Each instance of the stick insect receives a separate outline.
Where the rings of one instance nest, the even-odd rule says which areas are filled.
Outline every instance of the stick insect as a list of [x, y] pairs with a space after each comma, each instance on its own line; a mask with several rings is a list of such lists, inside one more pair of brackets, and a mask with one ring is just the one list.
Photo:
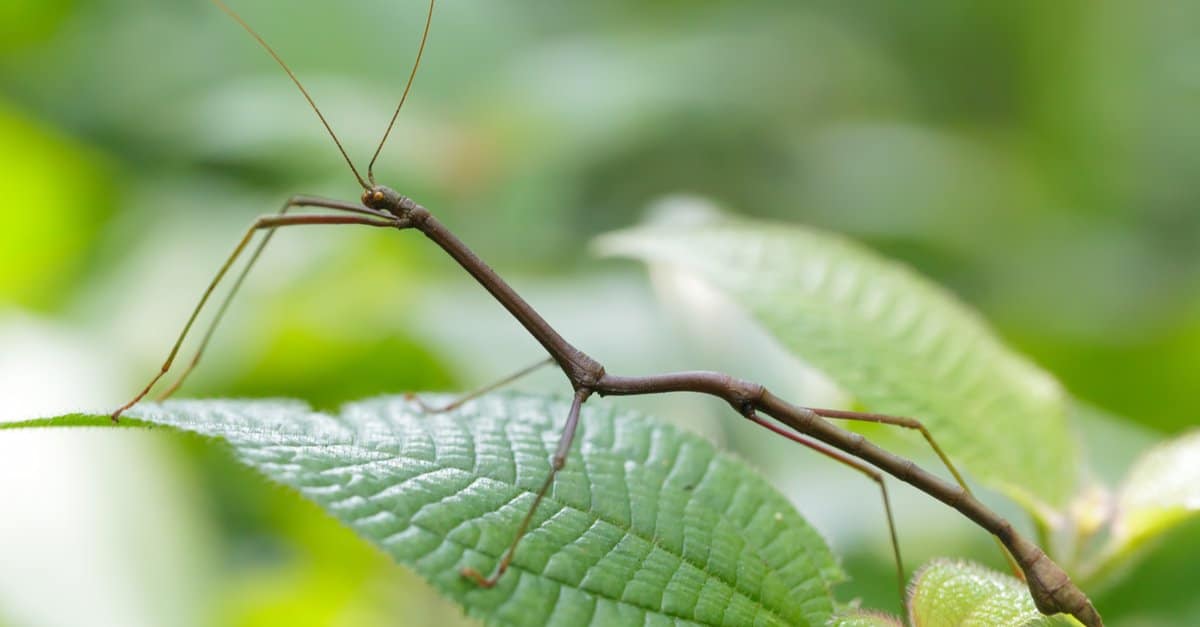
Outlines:
[[[553, 364], [559, 368], [573, 389], [572, 402], [547, 476], [504, 554], [488, 575], [466, 567], [460, 573], [482, 587], [491, 588], [504, 575], [537, 510], [563, 466], [574, 439], [582, 405], [593, 396], [624, 396], [687, 392], [709, 395], [724, 401], [747, 420], [846, 465], [876, 482], [881, 490], [903, 602], [903, 570], [884, 473], [908, 483], [963, 514], [998, 539], [1017, 575], [1024, 578], [1038, 610], [1046, 614], [1067, 613], [1089, 627], [1100, 627], [1104, 623], [1088, 598], [1038, 546], [1018, 533], [1010, 523], [977, 500], [923, 423], [911, 418], [795, 405], [773, 394], [762, 385], [717, 372], [690, 371], [642, 376], [624, 376], [606, 372], [604, 366], [566, 340], [518, 293], [421, 204], [376, 181], [373, 168], [409, 94], [427, 44], [436, 0], [430, 1], [417, 53], [400, 99], [369, 162], [364, 179], [310, 94], [282, 58], [247, 22], [221, 0], [211, 0], [261, 45], [295, 84], [326, 130], [363, 191], [358, 202], [299, 195], [289, 198], [276, 214], [255, 219], [205, 290], [160, 369], [140, 393], [111, 414], [112, 421], [145, 397], [172, 367], [182, 345], [210, 297], [261, 230], [263, 234], [220, 305], [183, 373], [158, 398], [165, 399], [176, 391], [196, 367], [235, 294], [278, 228], [305, 225], [357, 225], [376, 228], [418, 231], [443, 250], [469, 274], [537, 340], [550, 357], [496, 384], [506, 383], [540, 365]], [[918, 430], [953, 476], [953, 484], [835, 424], [834, 420], [868, 421]], [[432, 408], [417, 403], [427, 411], [445, 411], [460, 403], [456, 402], [444, 407]], [[317, 209], [318, 213], [288, 214], [291, 209]]]

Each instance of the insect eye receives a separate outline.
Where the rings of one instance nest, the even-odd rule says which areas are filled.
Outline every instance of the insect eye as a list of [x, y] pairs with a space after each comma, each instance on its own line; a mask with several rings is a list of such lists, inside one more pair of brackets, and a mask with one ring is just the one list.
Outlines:
[[380, 191], [375, 191], [372, 195], [372, 199], [376, 202], [381, 202], [384, 198], [384, 194]]

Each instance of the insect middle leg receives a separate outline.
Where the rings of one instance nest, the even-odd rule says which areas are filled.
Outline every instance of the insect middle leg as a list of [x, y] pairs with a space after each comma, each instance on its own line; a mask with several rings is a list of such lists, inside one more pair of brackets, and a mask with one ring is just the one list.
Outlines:
[[[269, 229], [268, 236], [277, 227], [304, 225], [320, 225], [357, 224], [378, 227], [401, 227], [406, 226], [394, 216], [362, 206], [340, 201], [303, 197], [297, 197], [290, 200], [278, 214], [258, 218], [251, 226], [209, 284], [184, 326], [161, 368], [140, 393], [110, 415], [115, 423], [122, 413], [144, 398], [158, 381], [168, 372], [176, 357], [183, 342], [204, 306], [217, 286], [259, 230]], [[311, 206], [333, 209], [361, 215], [330, 215], [326, 214], [283, 216], [287, 209], [296, 206]], [[266, 242], [265, 238], [256, 251], [256, 257]], [[235, 289], [248, 270], [248, 265]], [[227, 297], [220, 314], [228, 303]]]
[[438, 406], [431, 406], [426, 403], [415, 393], [406, 394], [406, 399], [412, 401], [422, 413], [442, 413], [454, 410], [467, 402], [503, 386], [504, 386], [555, 362], [552, 357], [547, 357], [501, 379], [466, 393], [444, 405]]
[[512, 541], [491, 575], [485, 577], [476, 568], [464, 567], [459, 573], [484, 588], [492, 588], [510, 566], [517, 546], [526, 533], [539, 506], [544, 499], [555, 479], [557, 472], [565, 466], [566, 458], [575, 437], [582, 405], [592, 393], [588, 388], [578, 388], [575, 393], [571, 407], [552, 461], [550, 472], [536, 495], [533, 503], [523, 518]]

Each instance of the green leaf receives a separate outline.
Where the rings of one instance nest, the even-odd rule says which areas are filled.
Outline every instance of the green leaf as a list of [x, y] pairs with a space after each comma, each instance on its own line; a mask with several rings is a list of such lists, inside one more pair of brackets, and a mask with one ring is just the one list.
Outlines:
[[740, 220], [679, 227], [651, 226], [604, 236], [598, 243], [603, 252], [634, 257], [695, 275], [740, 304], [788, 349], [824, 372], [871, 410], [922, 419], [950, 457], [988, 484], [1000, 488], [1042, 516], [1046, 506], [1061, 508], [1073, 491], [1076, 472], [1075, 450], [1066, 427], [1064, 393], [1056, 380], [1003, 345], [981, 319], [944, 290], [907, 269], [840, 237], [796, 226]]
[[1073, 618], [1063, 615], [1048, 617], [1039, 613], [1026, 587], [1016, 579], [972, 563], [941, 559], [929, 563], [916, 574], [910, 584], [908, 605], [910, 621], [914, 627], [953, 626], [979, 626], [983, 627], [1016, 626], [1027, 627], [1065, 625], [1080, 625]]
[[903, 623], [895, 616], [882, 612], [871, 610], [853, 609], [838, 612], [830, 621], [831, 627], [903, 627]]
[[[517, 395], [491, 395], [449, 414], [422, 415], [401, 398], [381, 398], [347, 405], [338, 417], [313, 412], [302, 403], [281, 401], [180, 401], [135, 407], [121, 425], [166, 426], [226, 441], [238, 459], [307, 497], [401, 563], [406, 564], [471, 613], [494, 624], [531, 625], [642, 624], [823, 625], [833, 611], [829, 586], [842, 577], [821, 537], [761, 477], [699, 438], [638, 415], [617, 411], [602, 401], [585, 404], [577, 441], [567, 463], [517, 551], [513, 566], [494, 589], [483, 589], [459, 576], [464, 565], [489, 573], [507, 547], [545, 477], [569, 406], [565, 401]], [[15, 425], [108, 425], [108, 418], [76, 415]]]
[[1112, 544], [1122, 552], [1132, 551], [1146, 542], [1195, 515], [1200, 508], [1200, 430], [1196, 430], [1159, 445], [1142, 455], [1135, 463], [1119, 491], [1116, 502], [1116, 516], [1112, 531]]

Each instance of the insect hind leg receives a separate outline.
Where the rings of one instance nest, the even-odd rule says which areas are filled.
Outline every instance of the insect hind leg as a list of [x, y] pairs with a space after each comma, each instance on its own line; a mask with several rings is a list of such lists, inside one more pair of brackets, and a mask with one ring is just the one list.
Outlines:
[[[937, 442], [922, 421], [913, 418], [883, 414], [821, 408], [805, 408], [816, 414], [829, 419], [879, 423], [915, 430], [920, 432], [927, 443], [966, 494], [974, 498], [973, 493], [963, 477]], [[1024, 573], [1018, 563], [998, 537], [995, 541], [1014, 576], [1021, 580], [1025, 579]]]
[[753, 408], [747, 408], [744, 413], [746, 417], [757, 424], [853, 469], [865, 475], [877, 484], [881, 491], [883, 505], [886, 517], [896, 570], [898, 592], [902, 608], [906, 606], [905, 579], [897, 532], [888, 491], [882, 473], [867, 465], [837, 450], [786, 429], [761, 417]]

